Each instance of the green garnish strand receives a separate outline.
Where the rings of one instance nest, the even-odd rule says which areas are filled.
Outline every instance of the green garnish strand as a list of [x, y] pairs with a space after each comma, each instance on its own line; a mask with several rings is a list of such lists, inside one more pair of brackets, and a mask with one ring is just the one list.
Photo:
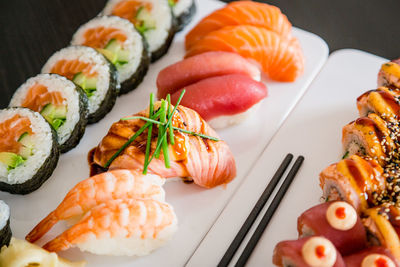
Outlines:
[[[143, 126], [130, 138], [128, 140], [112, 157], [108, 160], [104, 166], [104, 168], [108, 168], [113, 161], [114, 161], [116, 157], [118, 157], [120, 153], [132, 143], [140, 134], [144, 132], [144, 130], [150, 126], [152, 122], [148, 122]], [[153, 117], [152, 119], [158, 118], [158, 117], [160, 114], [159, 110]]]
[[156, 120], [151, 119], [146, 117], [140, 116], [132, 116], [134, 117], [121, 118], [121, 120], [131, 120], [138, 119], [145, 120], [145, 121], [160, 125], [164, 125], [164, 124]]
[[186, 130], [181, 128], [175, 127], [173, 127], [173, 129], [178, 131], [192, 135], [197, 136], [208, 139], [215, 141], [219, 141], [219, 139], [215, 137], [210, 136], [198, 133]]
[[[148, 129], [148, 135], [147, 139], [145, 155], [145, 159], [144, 166], [146, 166], [143, 171], [143, 174], [147, 174], [147, 169], [150, 151], [151, 146], [151, 142], [152, 134], [153, 124], [151, 124]], [[150, 95], [149, 118], [151, 118], [153, 117], [154, 107], [154, 95], [152, 92]]]
[[[166, 137], [161, 140], [162, 144], [162, 148], [164, 157], [165, 166], [166, 168], [170, 168], [170, 161], [169, 157], [168, 144], [167, 135], [164, 136]], [[165, 110], [162, 114], [160, 118], [160, 121], [164, 124], [167, 119], [167, 115], [168, 111], [167, 102], [163, 100], [162, 105], [164, 105], [163, 110]], [[167, 133], [167, 127], [164, 127], [162, 131], [163, 135]]]
[[[170, 136], [169, 137], [171, 145], [174, 145], [175, 144], [174, 139], [173, 127], [172, 122], [169, 126], [169, 132]], [[172, 116], [171, 109], [171, 99], [170, 94], [167, 95], [168, 109], [168, 118]]]
[[[166, 113], [165, 106], [164, 104], [165, 100], [161, 100], [160, 111], [161, 111], [160, 118], [160, 122], [163, 123], [166, 121], [164, 120], [162, 120]], [[160, 137], [164, 135], [163, 134], [164, 127], [159, 126], [158, 129], [157, 146], [158, 146], [160, 142], [161, 144], [161, 140], [162, 141]], [[158, 159], [160, 155], [160, 150], [156, 150], [155, 153], [155, 157]]]

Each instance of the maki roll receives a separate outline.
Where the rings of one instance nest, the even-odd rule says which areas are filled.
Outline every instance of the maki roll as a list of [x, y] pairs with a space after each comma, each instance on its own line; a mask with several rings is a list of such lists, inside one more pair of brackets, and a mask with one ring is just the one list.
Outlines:
[[297, 226], [300, 237], [319, 235], [323, 236], [331, 241], [342, 255], [348, 255], [366, 247], [367, 243], [366, 232], [361, 220], [353, 206], [343, 201], [331, 201], [315, 206], [302, 213], [298, 220]]
[[103, 55], [92, 48], [83, 46], [70, 46], [57, 52], [50, 57], [42, 69], [42, 73], [53, 73], [61, 75], [71, 80], [85, 91], [88, 98], [88, 123], [94, 123], [101, 119], [111, 110], [115, 103], [119, 90], [119, 84], [116, 69]]
[[280, 267], [307, 267], [311, 266], [320, 267], [342, 267], [346, 266], [340, 253], [335, 247], [332, 242], [325, 238], [320, 236], [316, 236], [312, 237], [307, 237], [296, 240], [283, 241], [277, 244], [273, 253], [273, 264]]
[[57, 164], [59, 156], [59, 152], [56, 133], [47, 121], [38, 113], [26, 108], [9, 108], [0, 111], [0, 190], [9, 192], [13, 194], [26, 194], [32, 192], [40, 187], [51, 175]]
[[173, 13], [176, 18], [177, 22], [177, 31], [181, 31], [187, 24], [189, 24], [196, 12], [196, 7], [195, 0], [168, 0], [168, 1], [172, 8]]
[[10, 209], [9, 207], [4, 201], [0, 200], [0, 249], [4, 246], [8, 246], [10, 242], [12, 234], [10, 226]]
[[127, 19], [133, 23], [138, 31], [143, 34], [149, 46], [149, 50], [151, 54], [151, 61], [154, 62], [165, 54], [168, 50], [171, 44], [176, 31], [176, 21], [169, 4], [167, 0], [109, 0], [102, 13], [105, 15], [113, 15]]
[[399, 99], [400, 95], [398, 91], [394, 91], [386, 87], [381, 87], [375, 90], [371, 90], [366, 92], [357, 98], [357, 107], [359, 111], [360, 116], [367, 116], [371, 113], [375, 113], [385, 120], [388, 121], [397, 121], [400, 114], [400, 103]]
[[400, 213], [399, 208], [389, 204], [384, 204], [381, 206], [369, 209], [364, 213], [368, 216], [362, 221], [367, 231], [367, 234], [370, 245], [381, 246], [386, 248], [398, 259], [400, 259]]
[[399, 58], [383, 64], [378, 74], [378, 86], [383, 86], [390, 87], [396, 89], [400, 89], [400, 58]]
[[394, 154], [396, 147], [395, 141], [391, 139], [392, 131], [397, 127], [391, 127], [381, 118], [376, 113], [372, 113], [365, 117], [359, 118], [343, 127], [342, 134], [342, 142], [345, 153], [345, 155], [350, 155], [357, 154], [363, 156], [367, 156], [378, 161], [382, 166], [386, 165]]
[[374, 204], [375, 197], [385, 191], [386, 185], [382, 167], [374, 160], [368, 159], [364, 159], [356, 155], [353, 155], [349, 157], [329, 166], [320, 173], [320, 186], [323, 191], [323, 197], [326, 201], [341, 200], [348, 202], [359, 212], [368, 209], [370, 205]]
[[345, 257], [344, 260], [347, 267], [400, 267], [398, 260], [390, 253], [390, 251], [382, 247], [371, 247], [361, 251], [352, 255]]
[[25, 107], [38, 112], [47, 120], [57, 133], [58, 143], [60, 146], [60, 152], [66, 152], [75, 147], [79, 142], [85, 131], [87, 120], [87, 106], [88, 98], [84, 91], [78, 86], [66, 78], [56, 74], [40, 74], [30, 79], [18, 88], [10, 102], [10, 107]]
[[142, 35], [135, 29], [134, 25], [127, 20], [114, 16], [105, 16], [101, 17], [97, 17], [80, 27], [73, 37], [72, 41], [72, 45], [82, 45], [91, 47], [102, 53], [117, 69], [119, 80], [121, 84], [120, 94], [126, 93], [136, 88], [142, 81], [148, 70], [150, 62], [150, 56], [148, 50], [147, 44]]

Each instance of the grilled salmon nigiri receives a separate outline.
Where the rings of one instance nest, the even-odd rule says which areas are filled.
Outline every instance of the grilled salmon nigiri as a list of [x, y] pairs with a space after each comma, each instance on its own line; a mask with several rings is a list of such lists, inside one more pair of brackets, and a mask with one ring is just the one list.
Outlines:
[[[216, 133], [200, 116], [197, 112], [183, 106], [178, 107], [172, 118], [172, 123], [173, 127], [180, 128], [197, 134], [196, 135], [175, 130], [174, 133], [174, 144], [168, 144], [168, 153], [170, 160], [170, 168], [166, 168], [163, 154], [159, 158], [155, 157], [148, 166], [148, 172], [167, 178], [173, 177], [190, 178], [198, 185], [209, 188], [228, 183], [236, 176], [236, 165], [233, 155], [226, 142], [221, 140], [216, 141], [199, 136], [198, 134], [219, 138]], [[102, 167], [106, 166], [110, 169], [136, 169], [143, 170], [144, 166], [147, 140], [148, 138], [148, 129], [141, 134], [120, 153], [111, 163], [109, 161], [120, 148], [146, 123], [141, 119], [133, 119], [131, 120], [121, 120], [113, 124], [108, 133], [103, 139], [98, 146], [89, 153], [89, 163], [92, 167], [92, 170], [98, 166]], [[156, 150], [157, 140], [157, 127], [154, 127], [152, 133], [150, 155]], [[148, 117], [149, 113], [149, 108], [136, 114], [136, 116]], [[153, 109], [157, 111], [161, 104], [160, 102], [156, 102]]]
[[382, 65], [378, 75], [378, 86], [386, 86], [395, 88], [399, 89], [400, 87], [400, 58], [387, 62]]

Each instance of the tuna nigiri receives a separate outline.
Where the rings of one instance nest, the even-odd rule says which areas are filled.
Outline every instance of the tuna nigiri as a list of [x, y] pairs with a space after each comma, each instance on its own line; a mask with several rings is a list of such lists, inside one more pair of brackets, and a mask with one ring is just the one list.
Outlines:
[[[206, 138], [177, 131], [174, 132], [174, 145], [168, 144], [169, 158], [171, 159], [170, 168], [166, 168], [163, 155], [158, 158], [153, 158], [148, 168], [149, 172], [166, 178], [173, 177], [192, 178], [195, 183], [203, 187], [209, 188], [228, 183], [236, 176], [236, 165], [233, 155], [225, 141], [214, 141]], [[89, 155], [89, 162], [92, 167], [98, 166], [104, 167], [110, 159], [146, 122], [138, 118], [130, 120], [121, 120], [113, 124], [108, 133], [103, 139], [97, 147], [92, 150]], [[145, 150], [149, 131], [145, 130], [116, 157], [109, 166], [109, 169], [134, 169], [143, 170], [145, 159]], [[172, 118], [172, 122], [173, 126], [192, 132], [219, 138], [215, 131], [202, 119], [198, 113], [191, 109], [179, 105]], [[151, 144], [151, 151], [154, 152], [157, 142], [157, 128], [154, 126]], [[136, 114], [136, 116], [149, 117], [149, 108]], [[156, 110], [162, 105], [158, 102], [154, 104], [154, 110]]]
[[186, 49], [189, 49], [195, 42], [199, 40], [208, 33], [219, 29], [225, 26], [244, 25], [251, 25], [265, 28], [269, 30], [273, 31], [282, 36], [289, 36], [291, 31], [291, 24], [285, 15], [281, 13], [280, 9], [277, 7], [263, 3], [259, 3], [251, 1], [239, 1], [227, 4], [226, 6], [212, 13], [203, 19], [187, 34], [185, 43]]
[[106, 202], [99, 205], [90, 210], [80, 221], [60, 235], [46, 244], [43, 248], [51, 252], [55, 252], [77, 246], [82, 250], [101, 255], [122, 255], [131, 256], [135, 255], [140, 256], [148, 254], [155, 249], [162, 245], [170, 239], [177, 229], [177, 219], [173, 209], [169, 204], [150, 199], [119, 199]]
[[[267, 96], [267, 88], [263, 83], [255, 81], [243, 74], [232, 74], [208, 78], [186, 87], [186, 93], [180, 104], [195, 110], [215, 128], [221, 128], [239, 122], [244, 119], [254, 106]], [[171, 99], [173, 104], [177, 102], [182, 90], [174, 92]]]
[[160, 201], [164, 201], [164, 191], [162, 186], [165, 180], [155, 175], [144, 175], [137, 171], [131, 170], [113, 170], [115, 171], [106, 172], [89, 178], [79, 183], [72, 189], [68, 193], [64, 199], [54, 211], [53, 211], [36, 226], [25, 238], [32, 243], [40, 238], [56, 224], [59, 220], [69, 220], [79, 218], [95, 206], [99, 204], [112, 199], [127, 198], [152, 198]]
[[231, 74], [243, 74], [248, 76], [259, 82], [261, 78], [260, 70], [254, 65], [236, 53], [220, 52], [206, 52], [180, 61], [167, 67], [160, 72], [157, 78], [158, 98], [165, 98], [168, 93], [172, 94], [178, 90], [204, 79], [217, 76]]
[[227, 26], [218, 30], [209, 33], [193, 45], [187, 52], [186, 57], [192, 56], [209, 51], [224, 51], [237, 53], [246, 58], [253, 59], [261, 65], [263, 71], [273, 80], [290, 82], [296, 80], [302, 73], [304, 69], [304, 60], [300, 44], [296, 38], [284, 38], [272, 31], [259, 27], [247, 25], [241, 25], [239, 26]]

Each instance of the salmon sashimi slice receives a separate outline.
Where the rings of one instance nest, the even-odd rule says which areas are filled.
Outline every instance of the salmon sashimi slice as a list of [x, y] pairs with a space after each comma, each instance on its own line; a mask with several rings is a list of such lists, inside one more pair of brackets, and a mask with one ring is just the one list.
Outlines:
[[199, 54], [210, 51], [224, 51], [237, 53], [246, 58], [251, 59], [260, 64], [262, 69], [271, 79], [286, 82], [291, 82], [297, 79], [304, 71], [304, 59], [301, 47], [296, 38], [284, 38], [272, 31], [260, 27], [245, 25], [239, 26], [228, 26], [215, 31], [211, 32], [195, 43], [187, 52], [186, 57], [190, 57]]
[[[207, 121], [219, 116], [228, 115], [233, 115], [244, 112], [259, 102], [267, 96], [267, 88], [263, 83], [255, 81], [246, 75], [238, 74], [231, 74], [229, 75], [218, 76], [202, 80], [186, 87], [185, 86], [186, 92], [181, 102], [182, 105], [193, 109], [199, 113], [201, 117]], [[173, 104], [178, 100], [182, 90], [179, 90], [172, 95], [171, 100]]]
[[69, 79], [72, 80], [76, 74], [81, 73], [81, 72], [87, 77], [93, 77], [97, 76], [97, 72], [94, 71], [92, 65], [89, 63], [80, 61], [76, 59], [72, 60], [70, 60], [62, 59], [55, 63], [52, 67], [50, 71], [52, 73], [58, 74], [64, 76]]
[[260, 69], [236, 53], [222, 52], [206, 52], [180, 61], [167, 67], [160, 72], [157, 78], [158, 98], [165, 98], [168, 93], [172, 94], [178, 90], [204, 79], [212, 77], [230, 74], [242, 74], [247, 75], [255, 80], [260, 81], [261, 77]]
[[28, 117], [23, 117], [19, 114], [15, 114], [12, 118], [6, 120], [0, 124], [0, 152], [10, 152], [18, 154], [22, 145], [18, 140], [21, 136], [21, 135], [25, 133], [32, 134], [31, 123]]
[[40, 238], [54, 226], [59, 220], [68, 220], [82, 216], [98, 204], [114, 199], [127, 198], [149, 198], [164, 202], [165, 197], [165, 193], [162, 187], [165, 179], [161, 178], [156, 175], [146, 175], [134, 170], [115, 170], [103, 173], [91, 177], [79, 183], [69, 191], [63, 201], [26, 236], [27, 241], [34, 242]]
[[284, 37], [287, 37], [291, 35], [291, 31], [292, 25], [284, 14], [283, 15], [278, 7], [263, 3], [259, 3], [251, 1], [239, 1], [227, 4], [226, 6], [212, 13], [201, 20], [186, 36], [185, 45], [186, 49], [190, 49], [195, 43], [209, 33], [226, 26], [247, 25], [262, 27], [272, 31]]
[[103, 26], [99, 26], [101, 27], [92, 28], [88, 29], [84, 34], [84, 39], [85, 39], [82, 45], [91, 47], [96, 48], [103, 48], [107, 45], [110, 40], [114, 39], [120, 42], [121, 43], [125, 42], [127, 38], [125, 34], [120, 30], [112, 27], [108, 28], [107, 28]]
[[131, 0], [124, 0], [115, 5], [111, 13], [114, 15], [128, 20], [136, 26], [141, 26], [136, 24], [140, 23], [137, 21], [136, 16], [139, 11], [141, 8], [145, 8], [146, 10], [151, 11], [153, 7], [151, 3], [143, 1]]
[[[159, 159], [155, 158], [151, 161], [148, 169], [149, 173], [153, 173], [166, 178], [173, 177], [192, 178], [195, 183], [204, 187], [209, 188], [228, 183], [236, 176], [236, 165], [233, 155], [225, 141], [216, 141], [176, 131], [174, 131], [175, 145], [169, 145], [169, 156], [171, 160], [171, 167], [166, 169], [163, 156], [161, 154]], [[105, 166], [108, 161], [145, 123], [143, 120], [136, 119], [134, 120], [121, 120], [113, 124], [108, 133], [94, 150], [93, 157], [89, 160], [91, 165]], [[119, 155], [110, 165], [108, 169], [134, 169], [143, 170], [148, 131], [146, 130]], [[183, 106], [179, 106], [173, 117], [172, 122], [173, 126], [194, 132], [203, 134], [219, 138], [215, 131], [202, 119], [198, 113], [193, 110]], [[153, 127], [153, 137], [151, 143], [151, 151], [154, 152], [157, 141], [157, 127]], [[135, 115], [148, 117], [149, 110], [146, 109]], [[155, 111], [160, 106], [160, 102], [155, 102]]]
[[[143, 255], [139, 252], [146, 250], [146, 254], [163, 243], [168, 240], [177, 229], [177, 219], [173, 209], [169, 204], [151, 199], [117, 199], [102, 203], [93, 208], [77, 223], [60, 235], [43, 246], [43, 248], [51, 252], [55, 252], [77, 246], [82, 250], [91, 252], [96, 254], [111, 255]], [[151, 240], [160, 241], [155, 244], [150, 243]]]
[[41, 84], [36, 83], [38, 84], [33, 85], [28, 91], [24, 100], [22, 103], [22, 107], [25, 107], [35, 111], [40, 112], [46, 105], [50, 103], [56, 106], [60, 106], [64, 104], [65, 100], [61, 92], [49, 92], [47, 87]]

